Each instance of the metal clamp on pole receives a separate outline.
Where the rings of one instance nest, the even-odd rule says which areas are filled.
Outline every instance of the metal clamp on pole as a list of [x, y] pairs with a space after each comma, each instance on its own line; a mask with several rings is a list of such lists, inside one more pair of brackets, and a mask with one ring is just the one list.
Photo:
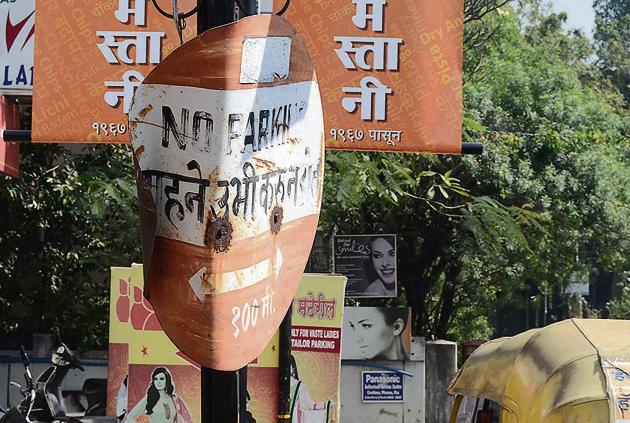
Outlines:
[[273, 0], [258, 0], [258, 14], [273, 14]]
[[0, 130], [0, 141], [8, 142], [13, 143], [27, 143], [32, 142], [32, 136], [31, 130]]

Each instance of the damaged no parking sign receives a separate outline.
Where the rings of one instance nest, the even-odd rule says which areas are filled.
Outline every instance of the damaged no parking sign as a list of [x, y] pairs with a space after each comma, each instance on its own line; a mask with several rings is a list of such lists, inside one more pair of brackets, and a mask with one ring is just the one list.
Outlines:
[[145, 290], [165, 332], [183, 352], [204, 366], [222, 370], [236, 370], [256, 358], [266, 345], [279, 325], [296, 291], [309, 254], [317, 225], [323, 185], [324, 132], [321, 100], [313, 66], [303, 41], [292, 27], [280, 17], [259, 15], [209, 31], [183, 45], [157, 66], [137, 89], [129, 117], [136, 165], [142, 226]]

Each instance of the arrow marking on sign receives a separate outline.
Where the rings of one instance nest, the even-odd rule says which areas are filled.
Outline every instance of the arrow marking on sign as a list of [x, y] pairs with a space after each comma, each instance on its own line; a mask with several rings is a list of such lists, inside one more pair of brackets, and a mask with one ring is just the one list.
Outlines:
[[251, 286], [273, 276], [278, 280], [283, 262], [283, 257], [279, 248], [276, 248], [276, 252], [273, 258], [267, 258], [245, 268], [234, 271], [217, 274], [208, 274], [208, 268], [202, 267], [188, 280], [189, 284], [195, 295], [202, 303], [206, 301], [206, 295], [233, 291]]
[[193, 290], [198, 299], [203, 303], [205, 300], [205, 290], [203, 284], [203, 278], [205, 274], [207, 269], [206, 267], [201, 267], [189, 280], [189, 284]]

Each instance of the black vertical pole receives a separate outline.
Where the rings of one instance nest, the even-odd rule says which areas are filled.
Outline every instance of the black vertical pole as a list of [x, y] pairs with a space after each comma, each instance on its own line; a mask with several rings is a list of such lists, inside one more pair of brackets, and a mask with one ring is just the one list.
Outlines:
[[[246, 423], [247, 383], [247, 367], [234, 371], [220, 371], [202, 367], [201, 372], [201, 423]], [[197, 16], [197, 22], [198, 34], [215, 27], [235, 21], [236, 15], [235, 0], [198, 0], [200, 4]]]
[[292, 307], [289, 308], [279, 328], [279, 394], [278, 417], [278, 423], [291, 423], [290, 382], [291, 352], [291, 337], [292, 315]]
[[201, 3], [197, 15], [197, 33], [200, 34], [209, 29], [229, 23], [234, 21], [236, 17], [236, 7], [235, 0], [197, 0]]

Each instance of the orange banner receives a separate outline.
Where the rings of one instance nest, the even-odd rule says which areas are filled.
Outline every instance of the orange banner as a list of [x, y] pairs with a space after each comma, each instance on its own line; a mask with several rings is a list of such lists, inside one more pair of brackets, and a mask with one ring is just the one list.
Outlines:
[[[463, 33], [463, 0], [315, 0], [293, 0], [284, 17], [293, 24], [305, 39], [318, 75], [324, 109], [328, 149], [412, 152], [461, 153]], [[276, 0], [276, 11], [282, 7], [284, 0]]]
[[[179, 45], [179, 39], [173, 20], [161, 15], [149, 0], [88, 0], [80, 2], [61, 2], [57, 0], [38, 0], [36, 9], [37, 21], [35, 36], [35, 62], [33, 100], [33, 142], [121, 143], [129, 141], [127, 115], [135, 88], [161, 60]], [[184, 40], [196, 35], [196, 17], [190, 17], [184, 32]], [[188, 11], [196, 4], [196, 0], [179, 0], [180, 11]], [[171, 1], [159, 0], [158, 4], [170, 12]]]
[[[5, 143], [2, 139], [0, 134], [0, 174], [4, 174], [16, 178], [19, 176], [19, 144], [13, 143]], [[14, 102], [8, 101], [6, 97], [0, 95], [0, 131], [6, 129], [19, 129], [19, 112], [17, 107]]]

